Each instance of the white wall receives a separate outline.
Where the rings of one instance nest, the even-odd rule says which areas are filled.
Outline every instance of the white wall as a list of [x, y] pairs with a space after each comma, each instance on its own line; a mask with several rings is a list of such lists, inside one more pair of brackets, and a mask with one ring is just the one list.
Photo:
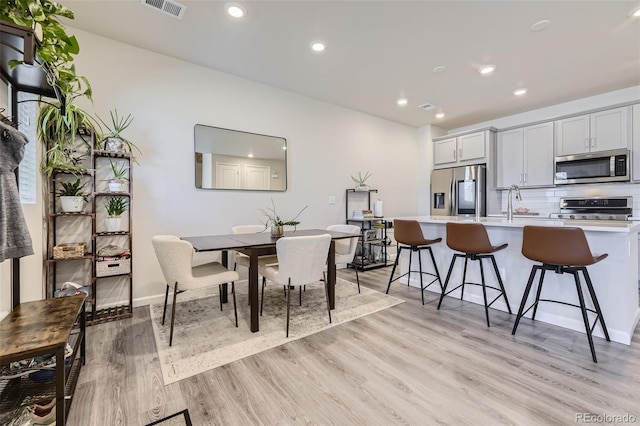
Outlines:
[[[279, 214], [285, 217], [295, 215], [304, 205], [310, 205], [300, 218], [303, 228], [322, 228], [333, 223], [345, 223], [344, 190], [353, 186], [350, 176], [360, 170], [373, 173], [368, 183], [378, 190], [387, 216], [402, 216], [418, 214], [416, 194], [426, 191], [418, 189], [417, 129], [340, 107], [112, 41], [83, 31], [73, 30], [79, 40], [81, 52], [76, 61], [78, 73], [87, 76], [93, 87], [94, 104], [80, 104], [87, 109], [107, 118], [109, 109], [117, 108], [120, 115], [132, 114], [135, 118], [125, 135], [142, 149], [138, 167], [134, 167], [133, 231], [134, 235], [134, 297], [138, 304], [148, 302], [154, 296], [164, 295], [164, 284], [150, 241], [154, 234], [174, 234], [182, 236], [228, 233], [233, 225], [258, 222], [263, 219], [259, 210], [268, 206], [273, 197]], [[198, 190], [194, 184], [193, 126], [197, 123], [283, 137], [288, 141], [289, 189], [283, 193]], [[327, 198], [335, 195], [338, 203], [330, 205]], [[122, 297], [109, 292], [110, 300]]]

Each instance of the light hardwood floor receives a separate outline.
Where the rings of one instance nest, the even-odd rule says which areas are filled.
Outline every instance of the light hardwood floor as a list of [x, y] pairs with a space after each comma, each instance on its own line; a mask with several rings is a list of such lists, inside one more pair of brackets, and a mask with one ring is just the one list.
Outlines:
[[[436, 311], [437, 296], [429, 291], [425, 293], [426, 304], [421, 306], [419, 289], [393, 282], [390, 294], [408, 300], [397, 306], [261, 353], [168, 386], [163, 386], [148, 307], [136, 308], [132, 319], [98, 325], [88, 328], [87, 364], [82, 370], [67, 425], [143, 425], [188, 407], [194, 425], [312, 424], [329, 425], [449, 424], [454, 425], [565, 425], [585, 423], [577, 417], [585, 413], [602, 416], [635, 416], [635, 423], [640, 424], [640, 328], [636, 329], [631, 347], [595, 338], [599, 364], [592, 363], [586, 335], [543, 323], [522, 319], [516, 337], [511, 335], [514, 316], [491, 309], [491, 328], [486, 328], [482, 306], [448, 298], [441, 311]], [[385, 292], [391, 267], [360, 273], [361, 285]], [[355, 281], [354, 270], [341, 270], [338, 276]], [[616, 418], [599, 418], [610, 424]]]

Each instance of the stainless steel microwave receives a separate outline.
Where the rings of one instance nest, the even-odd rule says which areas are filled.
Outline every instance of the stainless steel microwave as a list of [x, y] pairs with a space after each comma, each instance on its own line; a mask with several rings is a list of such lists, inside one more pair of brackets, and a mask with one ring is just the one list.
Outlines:
[[554, 166], [555, 173], [554, 184], [597, 183], [606, 182], [626, 182], [630, 181], [630, 151], [627, 149], [614, 150], [583, 154], [555, 157]]

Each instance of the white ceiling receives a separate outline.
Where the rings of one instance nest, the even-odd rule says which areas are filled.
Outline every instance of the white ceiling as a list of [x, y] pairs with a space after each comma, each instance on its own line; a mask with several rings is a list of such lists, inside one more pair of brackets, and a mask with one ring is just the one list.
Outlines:
[[[226, 18], [223, 1], [180, 1], [187, 7], [181, 20], [144, 6], [139, 0], [59, 0], [75, 12], [75, 20], [64, 24], [132, 45], [416, 127], [431, 124], [451, 129], [640, 84], [640, 18], [630, 18], [627, 13], [639, 4], [640, 0], [572, 1], [482, 1], [240, 1], [248, 10], [248, 17], [240, 22]], [[328, 42], [328, 50], [322, 54], [311, 53], [309, 43], [317, 38]], [[417, 105], [435, 103], [447, 116], [440, 120], [434, 117], [435, 111], [422, 111]], [[544, 30], [536, 33], [530, 30], [532, 23], [548, 18], [552, 23]], [[481, 76], [476, 68], [489, 63], [498, 67], [492, 76]], [[529, 90], [525, 97], [515, 97], [512, 92], [520, 86]], [[403, 95], [409, 104], [399, 108], [395, 101]], [[433, 73], [433, 67], [446, 66], [444, 73]]]

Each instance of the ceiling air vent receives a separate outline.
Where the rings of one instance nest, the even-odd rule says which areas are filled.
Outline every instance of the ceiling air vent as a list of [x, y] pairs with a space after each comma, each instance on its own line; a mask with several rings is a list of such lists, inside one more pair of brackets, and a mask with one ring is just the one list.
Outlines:
[[419, 108], [424, 109], [422, 110], [428, 111], [433, 110], [438, 108], [438, 107], [434, 105], [429, 103], [424, 103], [426, 104], [419, 105]]
[[169, 0], [141, 0], [142, 4], [174, 17], [179, 19], [183, 16], [186, 6], [177, 2]]

